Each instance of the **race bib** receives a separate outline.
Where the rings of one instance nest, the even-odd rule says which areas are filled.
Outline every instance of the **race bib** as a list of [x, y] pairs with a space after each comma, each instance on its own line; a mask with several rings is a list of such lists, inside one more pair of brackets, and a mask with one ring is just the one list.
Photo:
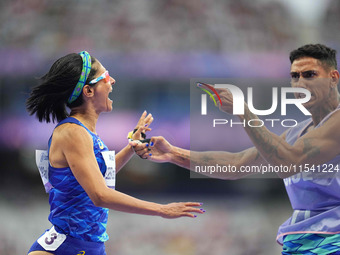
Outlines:
[[36, 164], [39, 170], [40, 175], [44, 186], [45, 188], [46, 193], [50, 193], [49, 192], [52, 188], [52, 186], [49, 181], [48, 173], [49, 167], [48, 152], [45, 150], [36, 150]]
[[106, 184], [109, 188], [115, 189], [116, 176], [115, 169], [115, 151], [105, 151], [101, 152], [105, 162], [107, 170], [106, 171], [104, 176]]
[[65, 234], [61, 234], [57, 232], [56, 231], [53, 225], [52, 228], [44, 233], [37, 241], [46, 251], [54, 251], [65, 241], [66, 237], [66, 235]]

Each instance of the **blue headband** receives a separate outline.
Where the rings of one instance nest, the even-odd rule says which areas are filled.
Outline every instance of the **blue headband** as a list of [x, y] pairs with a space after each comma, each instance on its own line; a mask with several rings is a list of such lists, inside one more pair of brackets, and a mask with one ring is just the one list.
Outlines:
[[69, 105], [70, 104], [74, 102], [79, 96], [82, 92], [82, 90], [88, 77], [91, 70], [91, 58], [90, 54], [86, 51], [83, 51], [78, 54], [82, 57], [83, 65], [81, 75], [78, 82], [73, 91], [71, 95], [68, 100]]

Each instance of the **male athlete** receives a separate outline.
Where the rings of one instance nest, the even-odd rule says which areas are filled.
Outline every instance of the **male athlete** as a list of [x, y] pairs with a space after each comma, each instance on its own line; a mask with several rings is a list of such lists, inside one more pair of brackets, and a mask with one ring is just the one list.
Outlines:
[[[312, 114], [311, 118], [301, 122], [296, 126], [289, 129], [279, 136], [271, 132], [265, 126], [253, 128], [246, 125], [245, 129], [255, 147], [237, 153], [221, 152], [195, 152], [176, 147], [167, 142], [163, 137], [152, 137], [150, 145], [152, 157], [145, 144], [134, 147], [139, 156], [157, 162], [169, 162], [194, 171], [196, 165], [206, 166], [219, 164], [224, 165], [229, 164], [238, 167], [266, 164], [287, 166], [291, 164], [304, 171], [298, 173], [294, 171], [277, 174], [283, 179], [294, 211], [292, 216], [279, 227], [277, 240], [283, 247], [283, 254], [340, 254], [340, 172], [340, 126], [339, 95], [337, 85], [339, 81], [339, 74], [337, 70], [336, 51], [321, 44], [307, 44], [295, 50], [290, 53], [291, 69], [291, 86], [295, 88], [303, 88], [311, 92], [311, 99], [302, 105]], [[232, 94], [225, 89], [216, 89], [222, 101], [219, 105], [220, 110], [232, 114], [233, 106]], [[214, 174], [206, 173], [207, 175], [222, 179], [237, 179], [243, 177], [246, 173], [215, 172]], [[245, 102], [245, 114], [238, 116], [241, 121], [259, 119], [255, 114], [251, 113]], [[296, 98], [303, 97], [298, 92]], [[311, 168], [317, 170], [312, 173]]]

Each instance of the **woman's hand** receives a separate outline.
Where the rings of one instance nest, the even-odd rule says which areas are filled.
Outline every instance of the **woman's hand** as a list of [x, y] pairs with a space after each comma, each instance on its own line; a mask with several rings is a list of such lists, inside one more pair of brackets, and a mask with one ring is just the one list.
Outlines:
[[206, 211], [201, 208], [197, 208], [197, 207], [202, 205], [201, 203], [193, 202], [179, 202], [177, 203], [172, 203], [164, 205], [162, 205], [161, 210], [160, 216], [164, 218], [171, 219], [182, 217], [189, 217], [193, 218], [198, 217], [192, 213], [197, 213], [202, 214]]
[[154, 120], [151, 113], [147, 114], [147, 113], [148, 112], [144, 111], [139, 120], [135, 128], [136, 132], [130, 137], [134, 140], [141, 140], [143, 139], [142, 134], [143, 132], [144, 134], [148, 131], [151, 131], [151, 127], [150, 129], [149, 127]]

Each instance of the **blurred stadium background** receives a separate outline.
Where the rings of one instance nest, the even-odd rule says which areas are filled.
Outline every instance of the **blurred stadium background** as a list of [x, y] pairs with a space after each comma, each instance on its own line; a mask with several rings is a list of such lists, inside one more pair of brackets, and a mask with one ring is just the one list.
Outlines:
[[[78, 52], [85, 49], [98, 58], [117, 81], [114, 90], [114, 112], [103, 114], [99, 120], [98, 133], [111, 149], [120, 150], [126, 143], [126, 134], [133, 128], [139, 116], [145, 109], [154, 115], [153, 130], [150, 135], [163, 135], [173, 144], [190, 149], [190, 78], [197, 77], [223, 78], [232, 77], [273, 79], [287, 77], [289, 70], [288, 52], [306, 43], [323, 43], [339, 50], [340, 2], [328, 0], [255, 0], [221, 1], [186, 0], [93, 1], [61, 0], [1, 0], [0, 5], [0, 54], [2, 61], [0, 72], [0, 251], [1, 255], [25, 254], [34, 240], [48, 227], [48, 197], [44, 192], [35, 164], [34, 149], [45, 149], [54, 124], [41, 124], [34, 117], [29, 117], [25, 109], [25, 102], [31, 87], [36, 84], [35, 78], [44, 74], [56, 59], [70, 52]], [[140, 255], [149, 254], [214, 254], [279, 254], [280, 246], [275, 243], [276, 229], [292, 213], [281, 179], [250, 179], [235, 181], [190, 178], [188, 171], [168, 164], [155, 164], [135, 157], [118, 176], [118, 190], [143, 199], [162, 202], [194, 200], [203, 202], [207, 213], [194, 220], [190, 219], [166, 220], [154, 217], [130, 215], [112, 211], [110, 215], [108, 230], [111, 237], [107, 244], [108, 254]], [[236, 151], [250, 142], [246, 136], [234, 137], [230, 135]]]

